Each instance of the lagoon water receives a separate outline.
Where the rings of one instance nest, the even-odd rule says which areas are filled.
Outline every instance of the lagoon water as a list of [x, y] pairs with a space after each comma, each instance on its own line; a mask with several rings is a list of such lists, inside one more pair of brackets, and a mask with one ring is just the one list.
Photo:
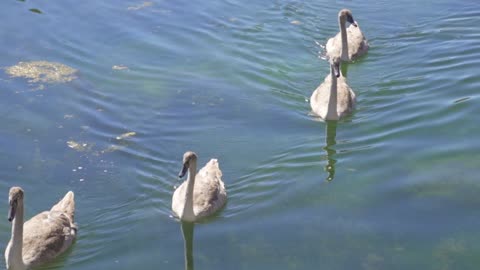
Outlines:
[[[6, 220], [8, 188], [16, 184], [25, 188], [26, 218], [50, 207], [69, 190], [75, 191], [77, 204], [76, 221], [79, 225], [79, 238], [69, 253], [42, 269], [345, 269], [477, 269], [480, 262], [480, 139], [480, 75], [480, 1], [382, 1], [159, 1], [9, 1], [0, 3], [0, 67], [0, 215], [0, 242], [3, 250], [10, 238], [10, 223]], [[336, 13], [341, 8], [350, 8], [372, 46], [367, 56], [348, 66], [347, 80], [358, 96], [356, 109], [352, 115], [337, 123], [325, 123], [309, 115], [308, 97], [330, 71], [321, 47], [338, 31]], [[170, 203], [184, 151], [196, 150], [201, 166], [212, 157], [219, 158], [229, 197], [228, 205], [217, 215], [197, 225], [184, 227], [171, 216]], [[57, 83], [35, 82], [7, 75], [6, 68], [26, 61], [60, 62], [77, 70], [74, 81]], [[116, 137], [134, 131], [124, 138]]]

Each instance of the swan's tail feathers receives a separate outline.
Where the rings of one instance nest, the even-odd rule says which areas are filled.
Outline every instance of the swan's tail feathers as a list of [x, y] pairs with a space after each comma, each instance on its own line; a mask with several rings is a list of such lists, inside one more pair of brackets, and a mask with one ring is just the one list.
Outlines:
[[214, 168], [219, 169], [219, 164], [218, 159], [213, 158], [207, 163], [206, 167], [210, 167], [210, 166]]
[[212, 175], [217, 179], [221, 179], [222, 175], [222, 173], [220, 169], [218, 160], [216, 159], [211, 159], [205, 166], [205, 167], [201, 169], [202, 173], [206, 174], [207, 175]]
[[59, 211], [66, 214], [72, 221], [73, 223], [74, 218], [75, 204], [74, 197], [74, 193], [70, 190], [64, 197], [64, 198], [55, 205], [52, 207], [51, 211]]

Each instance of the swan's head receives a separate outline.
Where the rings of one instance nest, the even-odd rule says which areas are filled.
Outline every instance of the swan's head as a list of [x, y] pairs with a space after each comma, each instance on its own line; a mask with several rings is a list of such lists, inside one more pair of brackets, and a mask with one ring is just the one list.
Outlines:
[[357, 23], [354, 20], [351, 11], [347, 9], [343, 9], [339, 12], [338, 16], [340, 19], [341, 20], [346, 21], [353, 25], [353, 26], [357, 27]]
[[186, 174], [191, 163], [196, 162], [197, 158], [197, 154], [191, 151], [187, 151], [183, 156], [183, 165], [182, 169], [179, 174], [179, 178], [181, 178]]
[[24, 191], [19, 187], [12, 187], [9, 192], [9, 206], [8, 219], [11, 223], [15, 217], [16, 211], [18, 204], [22, 203], [23, 201]]
[[336, 58], [331, 60], [330, 61], [330, 66], [333, 73], [337, 78], [340, 77], [340, 62], [341, 64], [340, 58]]

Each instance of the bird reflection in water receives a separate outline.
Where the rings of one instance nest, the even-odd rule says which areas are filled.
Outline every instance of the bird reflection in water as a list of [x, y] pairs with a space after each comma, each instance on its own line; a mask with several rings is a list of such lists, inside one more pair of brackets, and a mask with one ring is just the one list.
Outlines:
[[325, 171], [326, 171], [328, 175], [326, 179], [329, 182], [333, 180], [335, 175], [335, 165], [337, 161], [334, 157], [336, 153], [335, 147], [336, 143], [336, 137], [337, 121], [326, 121], [326, 144], [324, 148], [323, 148], [326, 152], [327, 164], [325, 167]]
[[195, 224], [192, 222], [181, 222], [181, 228], [183, 236], [184, 241], [185, 267], [186, 270], [193, 270], [194, 268], [193, 251], [193, 246], [194, 228]]

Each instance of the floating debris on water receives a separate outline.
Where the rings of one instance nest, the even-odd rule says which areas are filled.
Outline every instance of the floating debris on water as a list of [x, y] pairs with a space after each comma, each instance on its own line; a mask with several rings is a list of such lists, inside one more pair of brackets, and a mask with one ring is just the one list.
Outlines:
[[100, 152], [103, 153], [101, 154], [113, 152], [123, 148], [122, 146], [116, 145], [111, 145], [109, 146]]
[[[124, 141], [121, 141], [127, 139], [136, 135], [136, 132], [130, 131], [132, 132], [127, 132], [120, 135], [115, 138], [121, 142], [120, 145], [116, 144], [112, 144], [105, 148], [101, 150], [95, 149], [93, 143], [80, 142], [72, 140], [68, 141], [67, 142], [67, 146], [79, 152], [85, 152], [88, 154], [95, 156], [100, 156], [100, 155], [120, 150], [126, 147], [125, 146], [121, 144], [125, 144], [128, 142]], [[75, 168], [74, 171], [81, 170], [85, 168], [80, 166], [80, 167]]]
[[297, 20], [294, 20], [290, 22], [291, 24], [296, 25], [301, 25], [302, 23], [301, 22]]
[[33, 83], [41, 82], [46, 83], [64, 83], [72, 81], [76, 78], [75, 74], [77, 70], [63, 64], [54, 62], [40, 61], [32, 61], [30, 62], [20, 62], [16, 65], [6, 68], [6, 72], [9, 76], [14, 77], [22, 77], [28, 79], [28, 82]]
[[113, 68], [111, 69], [116, 70], [128, 70], [128, 67], [123, 65], [115, 65], [111, 67]]
[[116, 137], [117, 140], [120, 140], [128, 138], [136, 135], [136, 132], [126, 132], [128, 133], [121, 134], [121, 135]]
[[77, 142], [73, 141], [67, 141], [67, 146], [77, 151], [82, 152], [89, 150], [91, 147], [92, 146], [86, 143]]
[[131, 6], [126, 9], [128, 10], [138, 10], [148, 7], [153, 6], [153, 2], [145, 1], [147, 2], [144, 2], [140, 4], [135, 6]]
[[31, 8], [33, 9], [30, 9], [28, 10], [34, 13], [40, 14], [44, 13], [40, 10], [36, 8]]

